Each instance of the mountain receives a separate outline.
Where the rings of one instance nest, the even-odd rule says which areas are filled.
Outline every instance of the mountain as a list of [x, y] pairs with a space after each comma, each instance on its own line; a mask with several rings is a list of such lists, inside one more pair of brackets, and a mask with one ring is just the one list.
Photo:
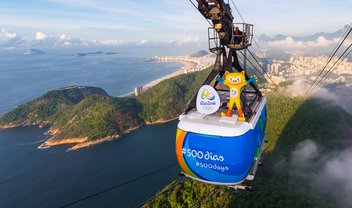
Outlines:
[[92, 95], [108, 96], [108, 94], [103, 90], [99, 88], [87, 87], [72, 86], [48, 92], [42, 96], [36, 99], [25, 104], [21, 105], [15, 109], [0, 117], [0, 127], [5, 127], [3, 126], [12, 127], [24, 126], [37, 125], [41, 126], [54, 122], [58, 114], [73, 106], [77, 104], [81, 101], [86, 97]]
[[40, 55], [45, 54], [45, 52], [37, 49], [29, 49], [23, 53], [25, 54], [23, 55]]
[[337, 40], [341, 39], [342, 35], [350, 28], [347, 24], [346, 26], [341, 29], [334, 32], [329, 33], [325, 32], [321, 32], [310, 35], [302, 36], [289, 36], [280, 34], [270, 37], [266, 35], [261, 35], [258, 39], [259, 44], [262, 48], [264, 52], [265, 51], [273, 49], [277, 51], [277, 49], [285, 53], [282, 54], [276, 52], [267, 54], [267, 58], [287, 60], [287, 58], [281, 56], [287, 56], [288, 53], [291, 56], [330, 56], [331, 52], [335, 46]]
[[271, 48], [267, 50], [266, 55], [268, 57], [275, 59], [288, 61], [290, 59], [291, 55], [282, 50], [278, 48]]
[[[81, 57], [91, 55], [100, 55], [105, 54], [104, 52], [100, 51], [96, 51], [98, 52], [94, 52], [82, 53], [76, 53], [72, 55], [76, 57]], [[113, 55], [111, 54], [106, 54], [107, 55]]]
[[150, 89], [137, 98], [133, 97], [117, 98], [108, 95], [103, 89], [91, 87], [82, 87], [74, 86], [51, 91], [32, 101], [22, 105], [0, 117], [0, 129], [5, 129], [23, 126], [38, 126], [43, 127], [47, 125], [51, 127], [48, 132], [53, 136], [41, 146], [42, 148], [65, 144], [75, 144], [70, 150], [76, 149], [89, 146], [114, 139], [139, 127], [144, 124], [149, 124], [163, 122], [177, 118], [186, 108], [188, 100], [192, 98], [208, 74], [210, 69], [204, 71], [183, 75], [163, 81]]
[[[296, 98], [292, 101], [287, 98], [268, 93], [268, 122], [266, 139], [269, 143], [264, 147], [263, 164], [258, 170], [255, 180], [245, 184], [256, 188], [254, 192], [238, 191], [227, 187], [204, 184], [186, 178], [177, 180], [168, 185], [154, 196], [156, 197], [143, 207], [234, 207], [241, 208], [251, 207], [255, 208], [304, 207], [351, 207], [352, 203], [349, 195], [341, 195], [341, 193], [348, 192], [350, 185], [345, 179], [349, 173], [343, 165], [351, 163], [349, 146], [352, 130], [352, 117], [339, 107], [326, 100], [314, 99], [304, 100], [300, 98]], [[347, 183], [345, 186], [340, 184]]]
[[210, 52], [203, 50], [201, 50], [189, 56], [192, 58], [195, 58], [202, 57], [210, 54], [208, 53]]
[[295, 41], [305, 41], [303, 42], [310, 41], [314, 41], [318, 39], [319, 37], [323, 37], [328, 40], [331, 40], [335, 38], [341, 38], [341, 37], [344, 32], [344, 30], [342, 29], [332, 33], [327, 33], [321, 32], [310, 35], [304, 36], [288, 36], [280, 34], [273, 37], [270, 37], [264, 34], [259, 36], [259, 40], [267, 42], [280, 41], [287, 39], [289, 37], [290, 37]]
[[281, 34], [276, 35], [272, 37], [270, 37], [265, 34], [260, 35], [259, 38], [260, 41], [269, 42], [277, 41], [281, 41], [286, 39], [289, 37], [290, 37], [295, 41], [304, 41], [302, 42], [310, 41], [314, 41], [318, 39], [319, 37], [323, 37], [328, 40], [331, 40], [335, 38], [341, 38], [343, 33], [349, 29], [349, 25], [346, 25], [341, 29], [331, 33], [319, 32], [311, 35], [301, 36], [289, 36]]
[[141, 115], [147, 123], [156, 123], [177, 118], [185, 109], [189, 100], [193, 98], [197, 91], [203, 83], [210, 71], [210, 69], [194, 73], [186, 74], [164, 81], [160, 83], [141, 95], [141, 96], [136, 99], [141, 103], [142, 107]]
[[140, 105], [132, 98], [117, 98], [103, 95], [92, 95], [84, 98], [82, 101], [58, 114], [53, 121], [50, 131], [53, 135], [51, 139], [45, 142], [42, 146], [43, 148], [53, 146], [64, 144], [78, 144], [69, 149], [73, 150], [89, 146], [111, 140], [117, 138], [121, 135], [129, 132], [141, 126], [144, 122], [138, 115]]

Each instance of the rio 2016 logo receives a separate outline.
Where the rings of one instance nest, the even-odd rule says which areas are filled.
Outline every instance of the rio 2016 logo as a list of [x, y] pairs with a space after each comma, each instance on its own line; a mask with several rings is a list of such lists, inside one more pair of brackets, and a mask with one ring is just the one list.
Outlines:
[[206, 115], [210, 115], [215, 113], [220, 107], [220, 98], [217, 92], [213, 87], [208, 85], [203, 85], [199, 90], [197, 96], [197, 102], [196, 100], [197, 106], [197, 111], [202, 114]]
[[215, 95], [207, 90], [208, 89], [204, 89], [201, 95], [201, 98], [204, 99], [208, 99], [209, 101], [213, 101], [215, 99]]

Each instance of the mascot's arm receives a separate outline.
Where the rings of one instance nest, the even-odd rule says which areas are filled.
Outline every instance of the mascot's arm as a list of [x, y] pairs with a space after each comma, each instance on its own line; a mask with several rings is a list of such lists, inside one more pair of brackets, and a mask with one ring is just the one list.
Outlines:
[[247, 81], [247, 85], [251, 83], [256, 83], [258, 80], [256, 76], [254, 75], [255, 76], [251, 76], [251, 78]]
[[222, 77], [218, 76], [216, 79], [216, 81], [223, 83], [224, 83], [224, 81]]

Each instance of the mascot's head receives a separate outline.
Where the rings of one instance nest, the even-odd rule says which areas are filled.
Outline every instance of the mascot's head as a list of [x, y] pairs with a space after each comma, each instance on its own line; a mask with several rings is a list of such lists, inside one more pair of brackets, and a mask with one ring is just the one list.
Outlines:
[[238, 72], [230, 73], [227, 71], [225, 73], [225, 79], [224, 84], [227, 85], [240, 85], [244, 83], [246, 83], [245, 72], [243, 71], [239, 73]]

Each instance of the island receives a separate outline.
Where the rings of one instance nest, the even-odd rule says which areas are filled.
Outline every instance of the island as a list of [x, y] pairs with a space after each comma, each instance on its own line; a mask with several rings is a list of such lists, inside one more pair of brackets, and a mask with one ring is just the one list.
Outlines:
[[169, 79], [163, 81], [150, 88], [141, 95], [137, 97], [114, 97], [107, 94], [104, 90], [100, 88], [81, 86], [72, 86], [50, 91], [34, 100], [22, 105], [0, 117], [0, 130], [12, 128], [29, 126], [50, 127], [47, 133], [51, 135], [51, 138], [42, 144], [40, 148], [46, 148], [54, 146], [71, 144], [72, 146], [67, 150], [74, 150], [90, 146], [115, 139], [144, 125], [167, 122], [176, 119], [184, 111], [187, 106], [187, 102], [194, 96], [211, 69], [189, 74], [185, 74]]
[[35, 49], [31, 48], [33, 49], [29, 49], [23, 53], [25, 54], [23, 55], [40, 55], [45, 54], [45, 52], [38, 49]]
[[105, 53], [101, 51], [96, 51], [98, 52], [94, 52], [80, 53], [74, 53], [73, 56], [76, 57], [82, 57], [92, 55], [115, 55], [119, 53], [113, 52], [107, 52]]

